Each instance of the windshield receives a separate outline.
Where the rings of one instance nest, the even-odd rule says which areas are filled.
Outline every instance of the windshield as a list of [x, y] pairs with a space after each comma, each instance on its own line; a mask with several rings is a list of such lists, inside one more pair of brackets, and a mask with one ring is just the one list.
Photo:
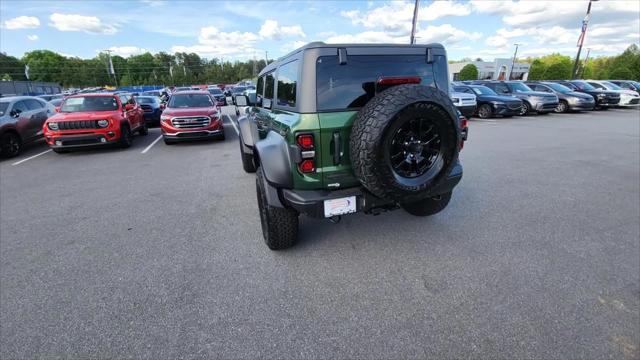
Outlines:
[[54, 106], [58, 106], [62, 103], [63, 99], [59, 98], [61, 99], [55, 99], [50, 101], [50, 103]]
[[517, 82], [514, 83], [509, 83], [510, 88], [511, 86], [512, 92], [530, 92], [533, 90], [524, 84]]
[[137, 102], [141, 104], [153, 104], [155, 103], [155, 99], [151, 97], [136, 97]]
[[214, 106], [214, 105], [209, 95], [201, 94], [177, 94], [172, 96], [168, 106], [171, 108], [191, 108], [206, 107], [210, 107]]
[[246, 87], [235, 87], [233, 90], [234, 93], [241, 93], [246, 90]]
[[583, 90], [596, 90], [596, 88], [585, 82], [575, 82], [571, 84], [574, 84], [578, 89]]
[[610, 82], [606, 81], [602, 81], [602, 85], [603, 84], [610, 90], [621, 90], [623, 89], [619, 86]]
[[3, 116], [6, 112], [9, 105], [9, 102], [0, 102], [0, 116]]
[[118, 104], [116, 98], [112, 96], [84, 96], [82, 97], [75, 97], [69, 98], [64, 101], [60, 110], [62, 112], [74, 112], [97, 111], [113, 111], [118, 110]]
[[218, 88], [211, 88], [208, 90], [210, 94], [215, 95], [223, 95], [223, 92]]
[[544, 85], [548, 86], [549, 87], [558, 92], [563, 93], [571, 92], [572, 90], [569, 88], [563, 85], [555, 83], [545, 83]]
[[478, 95], [497, 95], [497, 93], [491, 89], [485, 86], [475, 86], [470, 88]]

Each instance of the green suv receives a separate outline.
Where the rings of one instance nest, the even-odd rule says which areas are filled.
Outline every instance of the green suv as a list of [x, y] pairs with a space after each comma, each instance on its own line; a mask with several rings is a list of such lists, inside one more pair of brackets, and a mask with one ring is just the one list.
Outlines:
[[257, 82], [257, 100], [238, 121], [241, 157], [244, 171], [256, 173], [257, 198], [264, 239], [270, 250], [283, 249], [294, 245], [297, 239], [299, 214], [336, 221], [343, 215], [358, 212], [377, 214], [383, 211], [401, 208], [416, 216], [428, 216], [439, 212], [447, 206], [454, 187], [461, 181], [462, 169], [457, 157], [467, 136], [467, 122], [453, 105], [448, 95], [448, 69], [445, 49], [441, 45], [329, 44], [314, 42], [294, 51], [262, 69]]

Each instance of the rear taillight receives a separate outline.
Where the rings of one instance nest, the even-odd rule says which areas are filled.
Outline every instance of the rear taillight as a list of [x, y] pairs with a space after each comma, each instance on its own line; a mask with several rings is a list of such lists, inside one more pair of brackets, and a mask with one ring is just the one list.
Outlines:
[[296, 142], [301, 150], [301, 161], [298, 165], [298, 168], [301, 173], [312, 173], [316, 171], [315, 160], [315, 145], [314, 138], [312, 134], [299, 134], [296, 138]]
[[460, 150], [464, 149], [464, 144], [467, 139], [468, 135], [468, 119], [461, 115], [459, 117], [461, 132]]
[[421, 82], [421, 78], [416, 76], [411, 76], [413, 77], [382, 77], [378, 79], [377, 83], [378, 85], [387, 86], [391, 86], [405, 84], [420, 84]]

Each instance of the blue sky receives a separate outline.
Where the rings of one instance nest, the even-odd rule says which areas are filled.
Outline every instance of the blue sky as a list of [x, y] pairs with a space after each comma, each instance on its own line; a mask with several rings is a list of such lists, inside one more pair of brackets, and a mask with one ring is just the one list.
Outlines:
[[[126, 57], [146, 51], [180, 51], [195, 52], [206, 58], [243, 59], [264, 57], [267, 50], [270, 59], [280, 56], [310, 41], [408, 43], [414, 1], [180, 1], [148, 0], [88, 1], [29, 1], [1, 0], [0, 5], [0, 51], [19, 57], [34, 49], [49, 49], [65, 55], [91, 58], [104, 48]], [[523, 44], [518, 53], [523, 56], [537, 56], [554, 52], [575, 55], [576, 43], [588, 1], [430, 1], [422, 0], [419, 12], [418, 42], [442, 42], [447, 48], [450, 60], [466, 57], [489, 59], [511, 57], [515, 43]], [[593, 56], [617, 54], [631, 44], [640, 43], [640, 1], [601, 1], [594, 3], [585, 45], [591, 48]]]

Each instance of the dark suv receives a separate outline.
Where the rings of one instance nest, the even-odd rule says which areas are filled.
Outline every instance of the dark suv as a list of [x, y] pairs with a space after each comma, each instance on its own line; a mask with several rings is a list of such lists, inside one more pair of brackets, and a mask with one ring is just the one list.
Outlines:
[[466, 120], [457, 110], [449, 98], [446, 50], [440, 44], [422, 45], [342, 44], [310, 43], [262, 69], [258, 79], [256, 104], [239, 119], [241, 159], [246, 172], [257, 172], [256, 181], [258, 204], [264, 239], [270, 249], [282, 249], [292, 246], [297, 238], [299, 214], [336, 221], [343, 215], [358, 212], [374, 214], [400, 207], [413, 215], [424, 216], [438, 213], [449, 204], [453, 189], [462, 178], [462, 167], [457, 157], [467, 134]]
[[522, 82], [520, 81], [478, 81], [477, 83], [488, 87], [495, 91], [497, 94], [504, 95], [511, 95], [517, 97], [523, 101], [522, 107], [519, 115], [526, 115], [531, 113], [546, 114], [554, 111], [558, 105], [559, 101], [558, 97], [554, 94], [534, 91]]
[[591, 95], [596, 103], [596, 107], [603, 110], [605, 110], [620, 103], [620, 94], [613, 91], [608, 91], [595, 88], [585, 81], [581, 80], [572, 80], [568, 81], [554, 81], [567, 87], [575, 91]]

